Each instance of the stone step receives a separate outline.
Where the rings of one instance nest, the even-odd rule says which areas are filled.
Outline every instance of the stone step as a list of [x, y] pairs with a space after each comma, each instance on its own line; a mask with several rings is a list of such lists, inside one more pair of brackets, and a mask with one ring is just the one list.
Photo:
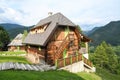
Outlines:
[[51, 70], [55, 70], [57, 68], [55, 67], [51, 67], [51, 66], [46, 64], [45, 66], [45, 64], [33, 65], [20, 63], [6, 62], [4, 63], [0, 63], [0, 70], [6, 70], [10, 69], [21, 70], [28, 70], [41, 71], [41, 72]]

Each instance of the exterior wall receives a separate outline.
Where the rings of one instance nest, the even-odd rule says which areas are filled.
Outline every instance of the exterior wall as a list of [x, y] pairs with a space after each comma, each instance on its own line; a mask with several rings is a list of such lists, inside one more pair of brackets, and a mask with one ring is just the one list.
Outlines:
[[79, 62], [74, 63], [70, 65], [60, 68], [60, 70], [63, 69], [63, 70], [67, 70], [67, 71], [75, 73], [84, 71], [87, 72], [96, 72], [96, 68], [94, 67], [89, 67], [89, 68], [85, 66], [83, 61], [79, 61]]
[[27, 50], [27, 56], [26, 54], [27, 59], [33, 63], [38, 64], [36, 63], [41, 63], [39, 64], [44, 63], [45, 63], [45, 50], [44, 49], [40, 49], [37, 47], [28, 47]]
[[21, 50], [25, 51], [25, 46], [11, 46], [7, 49], [10, 51], [17, 51]]
[[[55, 57], [54, 56], [56, 51], [59, 47], [69, 32], [69, 34], [73, 36], [70, 36], [73, 38], [71, 47], [70, 44], [70, 39], [69, 38], [71, 37], [68, 37], [69, 43], [68, 47], [66, 48], [67, 52], [66, 53], [66, 57], [70, 56], [71, 55], [75, 55], [77, 50], [78, 50], [79, 46], [78, 47], [79, 43], [78, 45], [78, 39], [76, 33], [75, 34], [74, 29], [70, 28], [69, 27], [69, 31], [66, 30], [67, 26], [65, 27], [66, 26], [62, 26], [58, 27], [56, 31], [48, 43], [47, 48], [48, 60], [48, 62], [51, 57], [51, 59], [55, 59]], [[63, 58], [62, 56], [61, 58]]]
[[79, 62], [71, 64], [71, 65], [66, 66], [62, 68], [59, 69], [62, 69], [75, 73], [84, 71], [84, 62], [83, 61], [79, 61]]

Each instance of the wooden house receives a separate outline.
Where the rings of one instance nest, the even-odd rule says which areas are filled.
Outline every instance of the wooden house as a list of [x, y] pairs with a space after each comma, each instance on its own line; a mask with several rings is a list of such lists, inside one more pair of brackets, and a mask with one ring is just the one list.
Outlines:
[[[57, 63], [61, 64], [59, 67], [62, 66], [62, 63], [63, 62], [58, 62], [58, 60], [63, 60], [72, 57], [72, 59], [77, 58], [76, 61], [78, 61], [82, 59], [82, 53], [84, 54], [88, 54], [88, 43], [91, 40], [84, 35], [80, 33], [76, 25], [63, 15], [60, 13], [58, 13], [53, 15], [47, 17], [47, 18], [41, 20], [31, 29], [29, 33], [25, 39], [23, 43], [27, 45], [27, 49], [26, 50], [28, 54], [27, 53], [27, 57], [31, 62], [36, 63], [46, 63], [51, 65], [55, 65]], [[84, 59], [85, 60], [88, 62], [88, 56], [85, 56]], [[84, 49], [82, 49], [81, 43], [84, 43]], [[70, 63], [70, 59], [69, 59], [68, 64]], [[73, 62], [75, 62], [74, 60]]]
[[10, 51], [14, 51], [25, 50], [25, 46], [26, 45], [22, 44], [23, 38], [23, 34], [19, 33], [8, 45], [8, 50]]

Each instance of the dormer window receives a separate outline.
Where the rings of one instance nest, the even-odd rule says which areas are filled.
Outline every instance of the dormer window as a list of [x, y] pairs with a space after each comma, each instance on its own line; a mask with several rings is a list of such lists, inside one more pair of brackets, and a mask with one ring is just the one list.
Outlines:
[[31, 29], [30, 33], [33, 34], [37, 33], [41, 33], [45, 32], [45, 31], [49, 25], [51, 23], [48, 23], [41, 26], [37, 27], [36, 27], [32, 29]]

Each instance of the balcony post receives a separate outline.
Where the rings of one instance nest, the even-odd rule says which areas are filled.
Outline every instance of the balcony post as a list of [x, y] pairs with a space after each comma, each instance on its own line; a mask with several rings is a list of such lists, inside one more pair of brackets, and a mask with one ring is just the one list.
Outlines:
[[70, 57], [70, 62], [72, 65], [72, 54]]
[[58, 67], [58, 61], [59, 60], [55, 59], [55, 66]]
[[86, 52], [87, 54], [88, 52], [88, 42], [85, 42]]

